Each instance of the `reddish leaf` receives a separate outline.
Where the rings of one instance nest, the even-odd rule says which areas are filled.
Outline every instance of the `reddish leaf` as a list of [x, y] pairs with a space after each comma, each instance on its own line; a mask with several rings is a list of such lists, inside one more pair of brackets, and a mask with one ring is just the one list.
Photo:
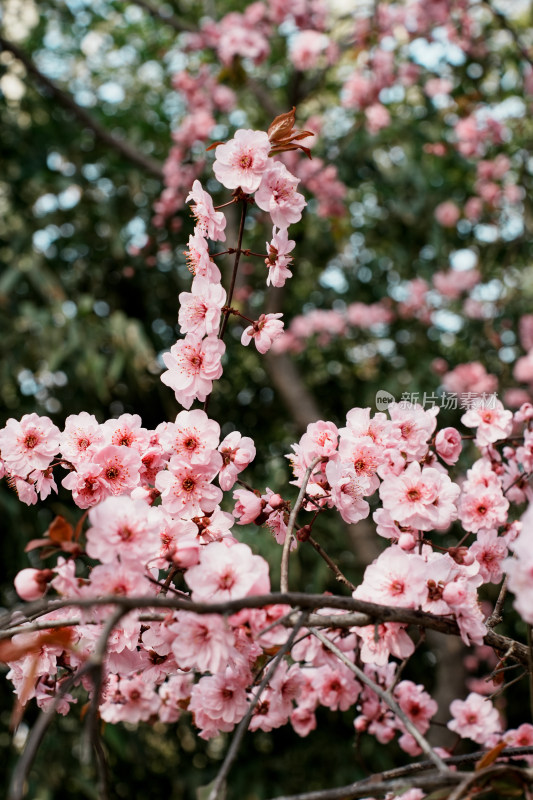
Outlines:
[[269, 156], [278, 153], [291, 150], [300, 149], [311, 159], [311, 154], [309, 149], [294, 142], [314, 135], [311, 131], [303, 130], [298, 130], [294, 128], [295, 118], [295, 107], [290, 111], [276, 117], [268, 129], [268, 134], [272, 147]]
[[73, 639], [74, 634], [71, 627], [52, 629], [26, 634], [18, 634], [19, 639], [16, 643], [9, 639], [0, 641], [0, 662], [9, 662], [16, 661], [28, 655], [33, 654], [39, 656], [42, 646], [55, 646], [64, 649], [69, 648]]
[[218, 145], [225, 144], [225, 142], [221, 141], [216, 141], [206, 148], [206, 152], [211, 151], [209, 150], [215, 149]]
[[63, 542], [72, 540], [74, 531], [71, 525], [61, 516], [57, 516], [51, 524], [47, 532], [51, 541], [58, 544]]
[[480, 770], [485, 768], [491, 765], [499, 756], [501, 752], [507, 745], [507, 742], [501, 741], [493, 748], [489, 751], [476, 763], [475, 768], [476, 770]]
[[270, 140], [273, 143], [279, 139], [284, 138], [292, 132], [295, 122], [295, 107], [293, 106], [292, 110], [277, 116], [275, 118], [269, 127], [267, 132]]

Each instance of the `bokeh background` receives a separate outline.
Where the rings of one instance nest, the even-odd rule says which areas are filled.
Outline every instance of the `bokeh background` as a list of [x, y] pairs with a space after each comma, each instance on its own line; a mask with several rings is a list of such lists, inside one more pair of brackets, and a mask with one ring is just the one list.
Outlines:
[[[282, 310], [288, 332], [277, 351], [264, 357], [240, 345], [241, 325], [232, 323], [223, 375], [210, 400], [210, 415], [221, 423], [223, 435], [236, 428], [254, 439], [259, 454], [247, 480], [291, 495], [288, 453], [310, 421], [329, 418], [341, 426], [351, 406], [374, 408], [377, 391], [439, 405], [442, 424], [458, 425], [467, 393], [495, 393], [512, 408], [531, 398], [533, 371], [528, 355], [533, 344], [532, 179], [533, 36], [531, 3], [457, 0], [386, 2], [300, 0], [282, 3], [74, 0], [4, 0], [0, 22], [0, 422], [35, 411], [62, 426], [67, 415], [86, 410], [100, 420], [136, 412], [150, 428], [180, 411], [169, 389], [160, 383], [161, 355], [177, 340], [178, 293], [189, 289], [191, 277], [183, 253], [194, 225], [184, 199], [197, 176], [221, 203], [229, 199], [210, 173], [210, 143], [230, 138], [237, 128], [266, 129], [274, 117], [296, 105], [297, 126], [314, 131], [311, 162], [301, 153], [286, 155], [287, 165], [297, 173], [309, 204], [300, 223], [290, 229], [295, 241], [293, 279], [282, 289], [266, 288], [263, 262], [244, 258], [235, 301], [246, 316]], [[399, 751], [353, 735], [352, 715], [321, 712], [318, 730], [302, 741], [289, 729], [249, 736], [232, 778], [232, 796], [252, 800], [344, 783], [399, 763]], [[228, 744], [226, 736], [207, 744], [196, 737], [186, 715], [175, 726], [107, 726], [103, 735], [113, 774], [113, 797], [137, 799], [152, 794], [187, 800], [212, 779]], [[38, 800], [96, 797], [92, 765], [80, 763], [80, 714], [58, 719], [43, 745], [31, 776], [29, 796]], [[5, 484], [0, 485], [2, 606], [14, 604], [13, 575], [29, 562], [23, 547], [44, 532], [56, 513], [75, 521], [80, 513], [61, 491], [38, 507], [25, 508]], [[370, 521], [352, 528], [323, 523], [316, 533], [354, 581], [381, 548]], [[436, 643], [438, 658], [423, 645], [411, 678], [424, 681], [444, 702], [465, 679], [459, 645]], [[14, 740], [8, 732], [12, 699], [9, 684], [2, 683], [0, 782], [3, 786], [37, 712], [30, 707]], [[295, 589], [340, 591], [315, 553], [302, 547], [294, 572]], [[257, 209], [246, 226], [245, 246], [261, 253], [272, 232]], [[242, 538], [277, 564], [280, 553], [267, 530], [242, 530]], [[228, 243], [235, 237], [237, 221], [228, 210]]]

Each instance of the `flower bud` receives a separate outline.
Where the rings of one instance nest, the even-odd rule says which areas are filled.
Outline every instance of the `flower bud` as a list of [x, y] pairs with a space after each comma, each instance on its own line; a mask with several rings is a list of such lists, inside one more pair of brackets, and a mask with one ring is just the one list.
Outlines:
[[32, 568], [27, 568], [19, 571], [14, 580], [15, 589], [20, 598], [26, 601], [32, 601], [37, 600], [44, 596], [48, 583], [54, 576], [53, 570], [48, 569], [40, 570]]
[[278, 494], [273, 494], [269, 497], [268, 502], [269, 506], [270, 505], [272, 509], [276, 509], [280, 507], [283, 503], [283, 498]]
[[412, 533], [405, 532], [400, 535], [398, 540], [398, 544], [402, 550], [407, 551], [411, 551], [415, 548], [417, 541], [415, 537]]
[[308, 540], [311, 534], [311, 525], [305, 525], [296, 531], [295, 535], [298, 541], [303, 542]]
[[455, 547], [449, 548], [448, 553], [454, 560], [458, 564], [462, 565], [469, 566], [475, 562], [475, 558], [468, 548], [464, 546], [459, 547]]

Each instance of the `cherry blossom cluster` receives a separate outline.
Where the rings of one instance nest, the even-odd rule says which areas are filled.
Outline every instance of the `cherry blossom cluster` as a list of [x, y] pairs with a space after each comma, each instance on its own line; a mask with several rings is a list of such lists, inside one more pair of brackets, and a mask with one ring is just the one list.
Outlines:
[[[27, 503], [53, 488], [51, 473], [58, 463], [71, 470], [63, 481], [80, 508], [89, 508], [87, 531], [76, 536], [50, 536], [32, 543], [32, 548], [51, 546], [60, 556], [52, 569], [24, 569], [14, 582], [20, 596], [30, 601], [52, 591], [61, 597], [84, 601], [109, 595], [159, 597], [167, 575], [179, 576], [179, 593], [197, 602], [221, 602], [270, 592], [269, 564], [234, 536], [235, 523], [269, 526], [280, 545], [286, 540], [290, 503], [271, 491], [233, 490], [234, 512], [222, 511], [221, 502], [255, 454], [252, 440], [233, 431], [221, 443], [219, 425], [200, 410], [183, 410], [173, 423], [163, 423], [154, 431], [145, 430], [136, 416], [126, 415], [99, 425], [89, 413], [69, 417], [62, 433], [48, 419], [33, 414], [9, 423], [0, 432], [3, 466]], [[349, 411], [344, 429], [323, 421], [311, 424], [290, 455], [297, 486], [309, 470], [304, 509], [317, 515], [335, 507], [345, 522], [356, 523], [370, 515], [370, 502], [379, 495], [380, 504], [373, 514], [377, 533], [391, 544], [367, 569], [353, 597], [387, 606], [418, 609], [457, 620], [464, 643], [481, 645], [487, 629], [476, 595], [482, 583], [499, 583], [506, 568], [519, 612], [531, 622], [531, 544], [528, 524], [508, 523], [510, 502], [520, 505], [531, 496], [527, 476], [533, 469], [532, 407], [524, 406], [514, 416], [502, 407], [470, 409], [463, 417], [463, 425], [475, 429], [475, 443], [481, 453], [460, 487], [447, 473], [459, 458], [463, 443], [456, 429], [436, 430], [437, 410], [391, 404], [388, 415], [358, 408]], [[249, 709], [263, 657], [284, 644], [288, 633], [280, 623], [290, 610], [287, 606], [273, 605], [259, 609], [244, 609], [228, 617], [180, 611], [141, 624], [135, 611], [122, 618], [107, 643], [105, 688], [98, 712], [107, 722], [175, 721], [187, 707], [203, 739], [234, 728]], [[249, 728], [267, 731], [288, 723], [303, 737], [316, 727], [316, 708], [356, 709], [355, 731], [372, 733], [383, 744], [399, 733], [399, 746], [413, 756], [421, 751], [402, 720], [369, 688], [305, 630], [280, 665], [255, 707]], [[395, 681], [396, 658], [407, 659], [415, 648], [404, 624], [387, 622], [376, 625], [326, 631], [350, 662], [362, 662], [368, 675], [391, 694], [418, 731], [425, 734], [438, 708], [424, 687], [407, 680]], [[22, 656], [11, 660], [9, 677], [25, 702], [34, 696], [41, 707], [48, 707], [68, 675], [82, 666], [94, 648], [109, 610], [93, 607], [73, 629], [68, 642], [29, 632], [12, 637]], [[479, 744], [531, 742], [533, 730], [530, 724], [507, 733], [492, 702], [474, 691], [466, 700], [452, 702], [449, 729]], [[437, 543], [456, 520], [472, 543], [445, 547]], [[75, 608], [47, 613], [42, 621], [75, 618]], [[65, 693], [57, 709], [66, 714], [77, 696]], [[296, 530], [296, 539], [305, 542], [313, 522]], [[89, 570], [82, 565], [88, 556], [94, 564]], [[81, 679], [90, 696], [91, 682]]]
[[[205, 401], [212, 389], [212, 382], [221, 376], [225, 345], [218, 335], [223, 309], [226, 315], [235, 310], [225, 306], [226, 300], [231, 301], [221, 284], [221, 273], [210, 254], [208, 241], [225, 241], [226, 219], [223, 212], [215, 209], [211, 195], [203, 189], [199, 180], [195, 180], [188, 197], [196, 224], [188, 243], [187, 260], [194, 277], [190, 293], [185, 292], [180, 295], [179, 323], [184, 338], [178, 341], [163, 358], [167, 369], [162, 376], [162, 381], [173, 389], [179, 403], [188, 409], [195, 399]], [[289, 268], [294, 241], [288, 238], [288, 227], [300, 220], [306, 200], [296, 189], [299, 181], [281, 161], [270, 159], [271, 152], [279, 143], [275, 129], [270, 136], [266, 132], [239, 129], [231, 141], [216, 147], [213, 169], [216, 178], [224, 187], [233, 191], [233, 199], [246, 205], [252, 202], [262, 211], [268, 213], [272, 226], [272, 238], [267, 244], [264, 262], [268, 269], [266, 284], [281, 287], [292, 274]], [[282, 333], [281, 314], [261, 314], [258, 320], [254, 321], [244, 330], [241, 341], [245, 346], [253, 340], [260, 353], [265, 353]], [[240, 241], [237, 248], [228, 252], [242, 252]], [[283, 140], [280, 145], [283, 150], [287, 143]]]
[[[399, 746], [410, 755], [421, 754], [420, 743], [438, 709], [424, 686], [402, 678], [398, 660], [406, 663], [416, 648], [405, 622], [342, 625], [343, 614], [323, 604], [315, 618], [338, 614], [337, 628], [324, 618], [322, 629], [344, 658], [323, 645], [312, 626], [303, 623], [297, 640], [288, 647], [288, 629], [296, 623], [292, 606], [272, 602], [220, 615], [160, 606], [167, 596], [199, 604], [232, 602], [271, 594], [270, 565], [237, 537], [240, 525], [267, 529], [286, 554], [309, 543], [316, 520], [327, 513], [352, 526], [370, 517], [385, 546], [352, 591], [353, 599], [391, 609], [413, 610], [455, 622], [465, 645], [482, 646], [489, 630], [478, 592], [484, 584], [500, 584], [506, 571], [518, 614], [533, 624], [531, 577], [533, 566], [529, 514], [519, 517], [532, 498], [530, 478], [533, 474], [533, 407], [525, 402], [514, 415], [499, 402], [472, 404], [460, 419], [467, 434], [448, 426], [437, 431], [438, 408], [392, 402], [387, 414], [357, 407], [348, 411], [344, 428], [325, 420], [312, 423], [288, 456], [301, 499], [294, 504], [279, 490], [253, 488], [240, 476], [257, 455], [252, 439], [234, 430], [221, 440], [221, 425], [192, 403], [206, 401], [222, 371], [225, 327], [232, 313], [248, 321], [240, 340], [263, 353], [282, 340], [281, 313], [265, 314], [252, 321], [231, 306], [232, 288], [224, 289], [215, 257], [234, 254], [234, 274], [242, 254], [259, 255], [267, 284], [279, 287], [291, 276], [289, 226], [299, 221], [307, 201], [297, 190], [299, 180], [277, 154], [290, 162], [308, 131], [294, 131], [294, 111], [276, 118], [267, 132], [243, 129], [216, 148], [213, 174], [242, 210], [238, 245], [214, 254], [209, 243], [226, 242], [226, 217], [196, 177], [186, 198], [196, 223], [186, 254], [193, 277], [191, 291], [180, 293], [179, 323], [182, 336], [163, 358], [167, 368], [161, 377], [184, 410], [149, 431], [138, 415], [128, 414], [100, 423], [86, 411], [68, 417], [62, 431], [47, 417], [30, 414], [9, 421], [0, 431], [0, 468], [21, 501], [31, 505], [57, 491], [57, 470], [67, 471], [60, 484], [85, 513], [75, 527], [57, 517], [44, 536], [27, 546], [57, 560], [51, 567], [22, 569], [14, 583], [22, 600], [57, 597], [73, 603], [41, 615], [42, 631], [28, 623], [11, 638], [8, 675], [22, 704], [32, 699], [65, 715], [85, 690], [105, 722], [176, 721], [186, 710], [204, 740], [232, 730], [251, 711], [250, 729], [268, 731], [289, 723], [303, 737], [316, 728], [318, 707], [353, 712], [356, 733], [368, 732], [383, 744], [398, 736]], [[506, 731], [496, 705], [478, 690], [450, 703], [449, 730], [485, 747], [533, 742], [533, 725]], [[109, 598], [144, 598], [144, 611], [125, 611], [106, 639], [101, 697], [83, 669], [98, 648], [112, 610]], [[244, 220], [251, 206], [268, 218], [269, 236], [264, 254], [252, 254], [243, 248]], [[391, 322], [392, 312], [384, 304], [349, 306], [339, 324], [366, 327]], [[470, 364], [470, 373], [448, 372], [447, 380], [490, 382], [493, 377]], [[283, 655], [258, 699], [255, 693], [265, 673], [264, 664], [276, 653]], [[331, 334], [333, 317], [321, 318], [322, 332]], [[523, 317], [523, 340], [531, 335], [531, 320]], [[460, 289], [466, 291], [478, 276], [470, 274]], [[73, 692], [61, 688], [78, 676]], [[237, 30], [245, 14], [230, 18]]]

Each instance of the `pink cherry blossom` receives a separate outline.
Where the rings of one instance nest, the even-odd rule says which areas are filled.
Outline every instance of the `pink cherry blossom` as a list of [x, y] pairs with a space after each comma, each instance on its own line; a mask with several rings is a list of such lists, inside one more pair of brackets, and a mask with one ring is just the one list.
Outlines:
[[498, 384], [498, 380], [496, 376], [487, 373], [485, 367], [479, 362], [468, 362], [470, 363], [460, 364], [444, 376], [443, 381], [443, 386], [447, 391], [459, 394], [465, 394], [469, 392], [476, 394], [490, 394], [496, 391]]
[[274, 225], [282, 229], [301, 220], [302, 211], [306, 204], [305, 198], [295, 190], [300, 180], [290, 173], [283, 163], [274, 161], [264, 173], [260, 184], [255, 195], [256, 204], [261, 209], [269, 213]]
[[249, 677], [244, 673], [227, 667], [224, 671], [212, 676], [204, 676], [192, 687], [189, 708], [193, 715], [194, 724], [200, 729], [200, 738], [210, 739], [222, 731], [230, 731], [244, 716], [248, 707], [248, 701], [245, 688]]
[[158, 713], [161, 701], [153, 685], [146, 683], [141, 675], [121, 678], [112, 674], [104, 691], [104, 702], [100, 705], [99, 712], [104, 721], [115, 723], [121, 721], [135, 723], [147, 720]]
[[523, 524], [521, 532], [511, 545], [514, 557], [506, 559], [502, 565], [503, 570], [507, 572], [509, 589], [514, 593], [515, 597], [513, 605], [518, 612], [527, 623], [533, 624], [533, 540], [531, 520], [533, 515], [533, 506], [529, 505], [521, 520]]
[[410, 555], [397, 546], [393, 545], [388, 548], [371, 564], [365, 570], [363, 581], [353, 594], [355, 598], [365, 599], [386, 605], [409, 607], [416, 607], [420, 605], [427, 592], [427, 569], [423, 559], [415, 554]]
[[331, 497], [343, 520], [350, 524], [354, 524], [367, 517], [369, 513], [369, 504], [362, 497], [368, 490], [368, 483], [362, 482], [351, 464], [340, 461], [329, 461], [326, 465], [326, 475], [331, 488]]
[[173, 456], [168, 465], [168, 470], [158, 473], [156, 480], [156, 488], [160, 491], [163, 508], [170, 514], [185, 513], [192, 515], [213, 511], [222, 499], [222, 491], [216, 486], [211, 483], [220, 468], [222, 459], [218, 453], [214, 451], [208, 463], [194, 464], [189, 462], [178, 456]]
[[273, 314], [261, 314], [258, 320], [244, 330], [241, 337], [241, 343], [246, 346], [253, 340], [258, 351], [263, 354], [269, 350], [273, 342], [283, 333], [283, 322], [279, 319], [284, 315], [281, 313]]
[[82, 412], [77, 415], [69, 415], [66, 420], [65, 424], [65, 428], [61, 436], [61, 453], [63, 457], [76, 465], [82, 461], [89, 461], [92, 454], [102, 446], [103, 442], [103, 433], [95, 417], [87, 412]]
[[179, 296], [180, 309], [178, 316], [180, 327], [183, 333], [191, 333], [201, 336], [217, 334], [221, 315], [221, 310], [226, 300], [226, 293], [221, 284], [213, 283], [203, 276], [197, 275], [193, 280], [191, 293], [182, 292]]
[[123, 494], [131, 491], [140, 481], [140, 472], [142, 465], [141, 457], [135, 449], [131, 448], [113, 445], [108, 445], [97, 452], [92, 459], [93, 463], [100, 466], [102, 470], [98, 477], [108, 493], [115, 495]]
[[507, 437], [511, 433], [512, 427], [512, 412], [504, 409], [502, 404], [498, 399], [492, 403], [490, 408], [482, 404], [476, 404], [465, 413], [461, 419], [464, 425], [470, 427], [477, 428], [476, 438], [476, 442], [480, 447], [487, 446], [499, 440]]
[[296, 69], [303, 71], [314, 68], [317, 64], [322, 53], [326, 51], [330, 42], [327, 36], [319, 31], [315, 30], [304, 30], [298, 32], [291, 41], [289, 53], [289, 57]]
[[451, 465], [456, 463], [460, 455], [462, 448], [462, 440], [460, 434], [455, 428], [447, 427], [438, 432], [435, 439], [435, 448], [438, 454], [446, 464]]
[[226, 237], [224, 231], [226, 224], [226, 219], [223, 212], [214, 210], [213, 202], [211, 196], [203, 189], [199, 180], [194, 180], [191, 191], [187, 197], [186, 202], [193, 201], [192, 209], [192, 213], [197, 222], [197, 230], [204, 236], [214, 241], [225, 241]]
[[150, 442], [150, 433], [142, 425], [141, 417], [139, 415], [123, 414], [117, 419], [108, 420], [102, 424], [101, 429], [104, 436], [105, 443], [125, 447], [133, 447], [139, 452], [144, 451], [148, 446]]
[[218, 449], [222, 456], [223, 461], [223, 465], [219, 473], [219, 484], [224, 491], [230, 490], [237, 479], [238, 474], [244, 470], [255, 457], [256, 453], [255, 445], [250, 437], [244, 437], [237, 431], [233, 431], [224, 438]]
[[240, 489], [233, 492], [233, 496], [236, 502], [233, 514], [237, 519], [238, 523], [242, 525], [254, 522], [259, 515], [263, 511], [264, 505], [264, 501], [253, 492], [244, 489]]
[[435, 211], [435, 217], [437, 221], [440, 224], [445, 227], [455, 227], [456, 224], [460, 217], [460, 210], [456, 204], [452, 201], [446, 201], [438, 205]]
[[417, 404], [412, 404], [391, 403], [388, 408], [391, 421], [400, 431], [400, 439], [396, 447], [409, 458], [407, 460], [417, 460], [425, 456], [428, 450], [428, 441], [436, 427], [436, 416], [440, 410], [436, 405], [426, 410]]
[[463, 738], [468, 738], [482, 745], [489, 740], [492, 735], [500, 732], [501, 728], [499, 716], [491, 701], [472, 691], [464, 701], [454, 700], [449, 707], [453, 718], [448, 724], [448, 728], [458, 734]]
[[261, 131], [245, 130], [241, 129], [236, 131], [234, 138], [225, 144], [218, 145], [215, 151], [216, 160], [213, 165], [213, 171], [218, 181], [228, 189], [236, 189], [240, 187], [242, 191], [249, 194], [255, 192], [259, 186], [263, 175], [268, 165], [268, 156], [271, 146], [267, 133]]
[[208, 336], [204, 339], [195, 334], [188, 334], [185, 338], [177, 341], [172, 347], [169, 353], [163, 354], [163, 360], [167, 369], [161, 376], [161, 381], [174, 390], [177, 399], [186, 409], [190, 408], [195, 398], [203, 402], [212, 389], [212, 382], [220, 377], [222, 373], [221, 358], [225, 351], [225, 344], [214, 335]]
[[90, 527], [87, 531], [87, 552], [90, 557], [98, 559], [103, 563], [114, 561], [118, 556], [123, 562], [131, 559], [138, 560], [142, 565], [157, 553], [160, 546], [160, 532], [163, 522], [159, 509], [148, 506], [142, 501], [134, 501], [127, 497], [109, 497], [89, 512]]
[[391, 118], [390, 113], [384, 105], [380, 103], [375, 103], [365, 108], [366, 128], [369, 134], [376, 135], [381, 130], [389, 126], [391, 122]]
[[194, 600], [220, 602], [253, 594], [267, 594], [270, 590], [269, 570], [267, 562], [261, 557], [253, 555], [251, 550], [246, 544], [238, 544], [228, 547], [221, 540], [205, 546], [201, 554], [200, 563], [187, 571], [185, 578], [192, 591]]
[[314, 671], [312, 679], [313, 687], [321, 704], [333, 710], [339, 709], [344, 711], [350, 708], [356, 702], [361, 690], [361, 686], [350, 670], [342, 665], [334, 668], [325, 664]]
[[498, 537], [497, 531], [493, 530], [479, 530], [476, 541], [470, 546], [470, 553], [473, 554], [480, 566], [480, 572], [484, 582], [500, 583], [503, 576], [503, 570], [502, 563], [508, 552], [507, 546], [503, 537]]
[[78, 463], [77, 469], [68, 474], [62, 481], [62, 485], [67, 489], [72, 492], [74, 502], [82, 509], [88, 508], [98, 503], [109, 495], [109, 491], [103, 479], [103, 466], [98, 463], [89, 462]]
[[157, 429], [160, 442], [170, 455], [176, 455], [193, 463], [206, 463], [210, 461], [212, 453], [218, 446], [220, 437], [220, 426], [216, 421], [209, 419], [207, 415], [203, 410], [196, 409], [191, 411], [181, 411], [177, 416], [174, 423], [162, 423]]
[[200, 615], [189, 613], [180, 613], [177, 622], [169, 625], [168, 629], [172, 636], [172, 648], [176, 661], [181, 668], [186, 669], [194, 668], [202, 672], [208, 671], [214, 674], [221, 672], [231, 662], [235, 663], [238, 654], [234, 647], [234, 637], [223, 617], [216, 615]]
[[50, 579], [53, 578], [53, 573], [50, 569], [41, 570], [30, 568], [26, 568], [19, 571], [15, 577], [14, 582], [15, 589], [20, 598], [28, 602], [40, 599], [45, 593]]
[[380, 487], [380, 495], [384, 508], [389, 511], [393, 519], [401, 524], [422, 530], [445, 529], [457, 516], [457, 509], [455, 504], [461, 488], [451, 482], [448, 476], [431, 467], [421, 468], [418, 462], [412, 462], [401, 475], [387, 477]]
[[286, 279], [292, 277], [292, 274], [288, 267], [292, 262], [292, 258], [288, 255], [294, 248], [295, 244], [294, 240], [288, 240], [288, 228], [277, 229], [274, 225], [272, 233], [272, 238], [271, 242], [266, 244], [268, 256], [265, 263], [269, 269], [269, 273], [267, 279], [267, 285], [272, 285], [279, 288], [284, 286]]
[[34, 469], [44, 470], [48, 467], [60, 448], [60, 431], [48, 417], [32, 413], [23, 415], [20, 422], [10, 417], [4, 428], [0, 430], [0, 449], [2, 453], [2, 458], [8, 470], [21, 477], [26, 475]]
[[459, 519], [465, 530], [475, 532], [484, 529], [496, 528], [505, 522], [509, 506], [509, 502], [500, 489], [494, 487], [482, 488], [478, 486], [472, 493], [466, 493], [461, 496], [458, 506]]
[[185, 252], [188, 268], [196, 276], [200, 276], [204, 277], [211, 283], [219, 283], [221, 279], [221, 275], [220, 271], [214, 262], [210, 257], [208, 247], [206, 240], [199, 231], [195, 230], [194, 234], [189, 237], [188, 244], [188, 248]]

